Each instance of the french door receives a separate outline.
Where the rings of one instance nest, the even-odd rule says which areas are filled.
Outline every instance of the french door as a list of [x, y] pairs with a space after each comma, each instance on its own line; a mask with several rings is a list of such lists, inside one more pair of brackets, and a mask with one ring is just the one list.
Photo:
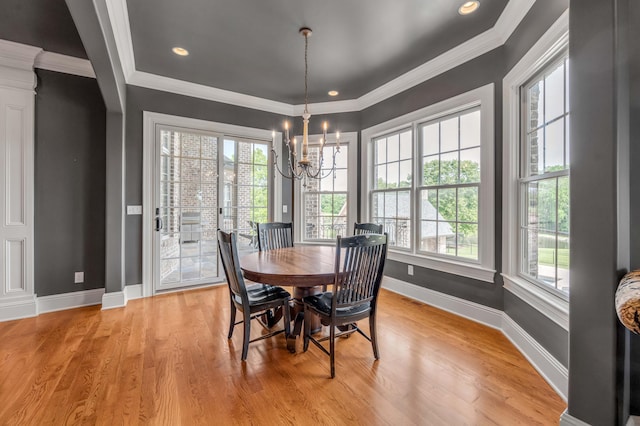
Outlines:
[[253, 223], [269, 221], [270, 201], [271, 197], [270, 142], [157, 124], [155, 133], [154, 202], [153, 273], [154, 291], [201, 285], [224, 280], [224, 273], [219, 262], [216, 232], [218, 228], [237, 233], [240, 252], [256, 249]]

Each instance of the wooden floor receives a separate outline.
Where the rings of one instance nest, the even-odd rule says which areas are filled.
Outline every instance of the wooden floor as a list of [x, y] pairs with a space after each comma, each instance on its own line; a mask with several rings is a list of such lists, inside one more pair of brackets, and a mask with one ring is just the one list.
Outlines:
[[[284, 335], [250, 344], [247, 362], [240, 362], [242, 331], [238, 326], [232, 340], [227, 340], [228, 318], [228, 290], [225, 286], [130, 301], [126, 308], [103, 311], [94, 306], [42, 315], [36, 318], [0, 323], [0, 424], [16, 425], [113, 424], [211, 425], [226, 424], [305, 424], [476, 425], [492, 424], [509, 425], [557, 424], [566, 405], [500, 332], [434, 308], [383, 290], [380, 297], [379, 326], [380, 361], [374, 361], [370, 344], [358, 334], [337, 342], [336, 379], [330, 380], [328, 358], [312, 345], [306, 353], [291, 354], [286, 349]], [[257, 336], [262, 329], [254, 322], [251, 333]]]

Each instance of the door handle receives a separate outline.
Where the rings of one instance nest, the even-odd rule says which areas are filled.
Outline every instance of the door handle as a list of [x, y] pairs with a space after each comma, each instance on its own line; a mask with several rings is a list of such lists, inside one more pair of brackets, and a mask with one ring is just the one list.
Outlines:
[[163, 227], [163, 221], [161, 217], [160, 216], [160, 209], [158, 208], [156, 208], [155, 227], [155, 231], [161, 231]]

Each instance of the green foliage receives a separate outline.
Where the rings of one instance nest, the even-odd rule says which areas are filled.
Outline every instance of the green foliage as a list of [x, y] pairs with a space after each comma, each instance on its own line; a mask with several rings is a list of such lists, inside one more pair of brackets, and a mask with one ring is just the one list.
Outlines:
[[[472, 187], [458, 188], [457, 195], [455, 188], [429, 190], [428, 200], [445, 220], [449, 222], [455, 232], [455, 221], [472, 223], [459, 223], [457, 233], [468, 237], [477, 236], [478, 206], [478, 187]], [[433, 160], [425, 163], [423, 169], [423, 185], [433, 185], [467, 183], [480, 183], [480, 168], [478, 163], [468, 160], [460, 162], [455, 160], [441, 161]]]
[[328, 194], [324, 195], [324, 193], [321, 197], [321, 213], [324, 215], [335, 215], [339, 214], [342, 208], [346, 203], [346, 194]]
[[255, 222], [263, 223], [268, 221], [268, 214], [267, 210], [268, 202], [268, 173], [267, 158], [265, 154], [262, 150], [253, 148], [253, 160], [254, 164], [252, 166], [253, 184], [251, 201], [252, 213], [252, 220]]

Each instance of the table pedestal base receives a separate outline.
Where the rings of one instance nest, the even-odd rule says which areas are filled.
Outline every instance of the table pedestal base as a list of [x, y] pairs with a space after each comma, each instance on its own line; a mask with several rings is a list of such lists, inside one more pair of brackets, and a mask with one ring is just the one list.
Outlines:
[[[305, 297], [321, 293], [321, 286], [317, 286], [313, 287], [294, 287], [293, 292], [293, 303], [291, 307], [291, 317], [294, 322], [293, 327], [289, 336], [287, 336], [287, 349], [292, 353], [296, 351], [296, 338], [302, 334], [302, 328], [304, 321], [304, 306], [302, 299]], [[320, 331], [322, 327], [319, 317], [313, 315], [311, 320], [312, 322], [311, 327], [312, 333], [316, 333]]]

